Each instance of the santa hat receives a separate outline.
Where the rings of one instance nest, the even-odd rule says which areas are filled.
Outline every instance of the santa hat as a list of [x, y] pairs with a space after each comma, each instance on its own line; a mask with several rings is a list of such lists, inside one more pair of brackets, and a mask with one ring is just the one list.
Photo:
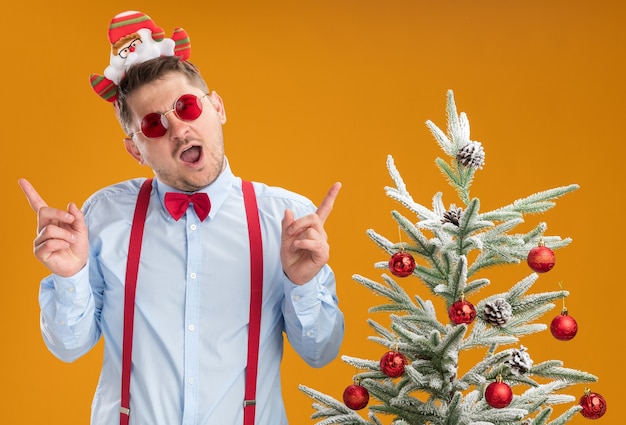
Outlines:
[[121, 38], [129, 34], [135, 33], [142, 28], [146, 28], [152, 31], [152, 37], [155, 41], [159, 41], [163, 39], [165, 35], [164, 30], [156, 25], [148, 15], [137, 11], [127, 11], [117, 15], [111, 20], [108, 33], [110, 43], [113, 45]]

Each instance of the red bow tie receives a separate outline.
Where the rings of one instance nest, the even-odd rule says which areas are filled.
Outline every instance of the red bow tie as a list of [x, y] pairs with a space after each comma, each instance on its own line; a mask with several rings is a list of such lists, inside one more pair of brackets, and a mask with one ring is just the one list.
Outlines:
[[165, 206], [175, 220], [178, 221], [185, 213], [188, 208], [190, 202], [192, 203], [197, 216], [202, 222], [208, 217], [211, 205], [209, 197], [206, 193], [200, 192], [192, 194], [188, 194], [176, 192], [167, 192], [165, 195]]

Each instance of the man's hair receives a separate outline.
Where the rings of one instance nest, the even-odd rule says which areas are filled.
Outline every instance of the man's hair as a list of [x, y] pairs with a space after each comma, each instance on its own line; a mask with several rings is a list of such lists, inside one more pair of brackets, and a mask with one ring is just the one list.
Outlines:
[[188, 61], [182, 60], [177, 56], [163, 56], [136, 64], [130, 67], [118, 85], [117, 110], [117, 116], [120, 123], [126, 133], [130, 135], [131, 114], [127, 102], [129, 96], [136, 90], [144, 85], [152, 82], [172, 73], [179, 73], [186, 77], [190, 84], [199, 88], [208, 94], [208, 87], [197, 67]]

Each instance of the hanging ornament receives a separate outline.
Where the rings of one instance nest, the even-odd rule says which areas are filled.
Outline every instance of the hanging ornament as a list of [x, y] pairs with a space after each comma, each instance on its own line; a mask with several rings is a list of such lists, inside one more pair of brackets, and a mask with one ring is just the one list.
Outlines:
[[607, 407], [606, 402], [603, 396], [597, 393], [592, 392], [588, 389], [586, 389], [584, 395], [580, 399], [579, 404], [582, 408], [581, 413], [585, 418], [592, 419], [597, 419], [601, 417], [605, 414]]
[[542, 239], [541, 238], [537, 247], [533, 247], [529, 252], [527, 258], [527, 262], [530, 268], [534, 271], [538, 273], [544, 273], [550, 271], [554, 267], [555, 263], [555, 257], [554, 253], [550, 248], [546, 247]]
[[462, 297], [457, 301], [452, 304], [449, 309], [448, 314], [451, 321], [456, 324], [469, 324], [475, 319], [476, 315], [476, 311], [474, 306], [469, 302], [464, 300], [464, 296], [460, 296]]
[[367, 389], [356, 382], [355, 384], [349, 385], [344, 391], [343, 396], [344, 404], [348, 407], [353, 410], [359, 410], [364, 408], [368, 404], [369, 400], [369, 393]]
[[[552, 321], [550, 327], [551, 332], [554, 337], [559, 340], [566, 341], [571, 340], [577, 334], [578, 328], [576, 320], [572, 317], [568, 315], [568, 311], [565, 305], [565, 297], [563, 297], [563, 303], [562, 310], [561, 314], [555, 317]], [[560, 284], [561, 288], [563, 286]]]
[[568, 315], [567, 309], [564, 309], [561, 314], [555, 317], [552, 321], [550, 327], [551, 332], [554, 337], [559, 340], [566, 341], [570, 340], [576, 336], [578, 328], [576, 320], [572, 317]]
[[392, 274], [399, 277], [406, 277], [412, 274], [416, 266], [415, 260], [412, 255], [404, 251], [400, 251], [393, 254], [389, 261], [389, 269]]
[[407, 363], [406, 357], [401, 353], [397, 351], [387, 351], [382, 357], [380, 361], [380, 367], [382, 372], [389, 377], [396, 378], [403, 375], [405, 371], [405, 367]]
[[488, 404], [492, 407], [497, 408], [504, 408], [508, 406], [512, 401], [513, 395], [512, 391], [509, 385], [503, 382], [501, 377], [499, 374], [496, 381], [488, 385], [485, 391], [485, 399]]

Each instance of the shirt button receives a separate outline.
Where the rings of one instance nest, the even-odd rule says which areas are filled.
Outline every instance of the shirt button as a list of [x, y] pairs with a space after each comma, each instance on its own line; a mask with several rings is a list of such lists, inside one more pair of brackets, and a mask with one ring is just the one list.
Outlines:
[[301, 296], [297, 295], [293, 297], [293, 300], [296, 302], [300, 300], [301, 298]]
[[191, 323], [188, 327], [189, 331], [193, 331], [195, 330], [195, 326], [192, 324]]
[[188, 383], [191, 385], [193, 385], [195, 381], [194, 377], [189, 377], [188, 379]]
[[307, 331], [306, 334], [307, 337], [311, 337], [312, 336], [312, 332], [311, 331]]
[[67, 290], [67, 292], [72, 293], [74, 292], [74, 288], [72, 287], [68, 287]]
[[190, 275], [191, 279], [196, 279], [196, 273], [191, 273]]
[[193, 231], [195, 231], [197, 228], [196, 224], [192, 224], [191, 226], [190, 224], [190, 229]]

